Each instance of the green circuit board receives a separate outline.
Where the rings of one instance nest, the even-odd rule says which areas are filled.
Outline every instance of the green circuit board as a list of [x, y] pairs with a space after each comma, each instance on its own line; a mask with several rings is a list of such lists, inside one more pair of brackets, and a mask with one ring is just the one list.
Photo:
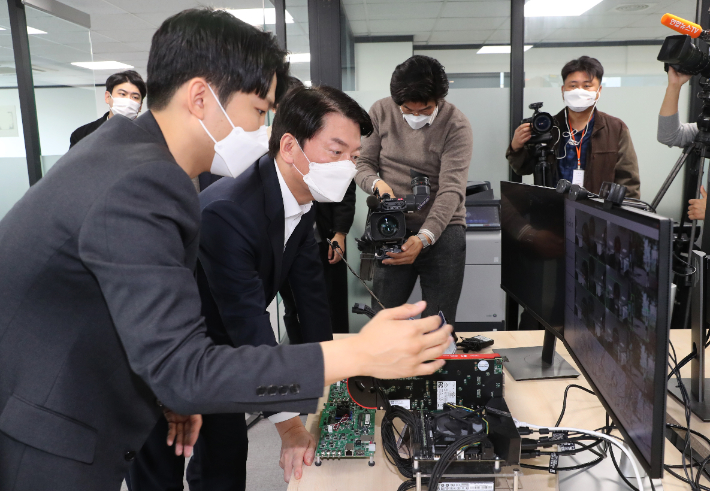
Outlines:
[[321, 459], [332, 459], [351, 458], [370, 459], [370, 465], [374, 465], [373, 457], [375, 452], [374, 436], [375, 432], [375, 409], [365, 409], [355, 403], [348, 394], [346, 381], [344, 380], [335, 384], [331, 385], [328, 400], [324, 405], [319, 421], [320, 436], [316, 452], [316, 462], [318, 466]]

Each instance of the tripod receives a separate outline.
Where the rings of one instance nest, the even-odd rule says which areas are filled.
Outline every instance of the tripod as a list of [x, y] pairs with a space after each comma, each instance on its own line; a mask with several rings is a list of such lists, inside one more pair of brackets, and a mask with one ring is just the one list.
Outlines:
[[551, 133], [538, 136], [533, 151], [533, 157], [537, 159], [534, 172], [534, 184], [536, 185], [548, 187], [555, 187], [555, 183], [553, 181], [551, 165], [547, 160], [547, 156], [551, 153], [550, 144], [553, 138]]
[[[698, 96], [703, 102], [701, 113], [697, 118], [698, 132], [691, 144], [686, 146], [652, 202], [653, 210], [657, 207], [683, 166], [688, 163], [687, 185], [694, 190], [694, 196], [699, 198], [702, 181], [705, 159], [710, 157], [710, 80], [700, 81], [701, 91]], [[695, 269], [690, 264], [696, 238], [697, 220], [692, 220], [687, 253], [688, 260], [683, 262], [683, 273], [676, 274], [685, 280], [678, 285], [682, 306], [674, 311], [672, 324], [677, 326], [682, 321], [681, 328], [687, 327], [690, 318], [692, 293]], [[687, 214], [683, 212], [680, 224], [680, 231], [685, 224]], [[710, 236], [707, 241], [703, 241], [703, 249], [707, 249], [710, 245]], [[682, 234], [678, 233], [678, 241], [682, 241]]]

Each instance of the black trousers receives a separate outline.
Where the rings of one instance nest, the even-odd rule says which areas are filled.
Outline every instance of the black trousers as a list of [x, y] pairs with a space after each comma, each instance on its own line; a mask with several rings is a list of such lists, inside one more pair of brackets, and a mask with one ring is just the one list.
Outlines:
[[126, 477], [127, 486], [130, 491], [183, 491], [183, 474], [185, 474], [191, 491], [244, 491], [246, 486], [246, 465], [248, 450], [248, 438], [244, 413], [203, 415], [203, 425], [194, 450], [194, 454], [185, 472], [185, 459], [175, 455], [174, 448], [166, 445], [168, 427], [165, 419], [161, 417], [132, 464]]
[[[332, 266], [328, 261], [328, 244], [323, 242], [318, 244], [320, 256], [323, 266], [329, 304], [332, 328], [334, 333], [349, 333], [349, 327], [347, 277], [348, 272], [345, 264], [342, 260]], [[301, 343], [300, 328], [296, 303], [289, 284], [285, 283], [279, 291], [283, 300], [284, 315], [283, 319], [291, 344]]]
[[[459, 225], [450, 225], [443, 232], [436, 242], [423, 250], [411, 265], [384, 265], [377, 261], [373, 281], [373, 291], [387, 309], [406, 303], [419, 277], [422, 290], [422, 298], [428, 303], [421, 317], [436, 315], [440, 309], [450, 325], [455, 325], [457, 306], [462, 288], [465, 264], [466, 244], [464, 227]], [[382, 310], [373, 298], [370, 306], [376, 311]]]

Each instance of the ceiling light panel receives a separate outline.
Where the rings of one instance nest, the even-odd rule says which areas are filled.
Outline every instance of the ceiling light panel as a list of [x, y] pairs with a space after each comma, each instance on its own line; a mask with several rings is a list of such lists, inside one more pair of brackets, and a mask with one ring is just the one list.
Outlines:
[[115, 61], [98, 61], [96, 62], [71, 62], [72, 65], [93, 70], [107, 70], [126, 69], [130, 69], [134, 68], [133, 66], [119, 62]]
[[[275, 25], [276, 21], [275, 16], [275, 8], [252, 8], [248, 9], [224, 9], [229, 13], [243, 21], [254, 26], [271, 25]], [[285, 20], [287, 24], [294, 23], [294, 19], [288, 11], [285, 11]]]
[[601, 2], [603, 0], [530, 0], [525, 4], [524, 17], [550, 17], [577, 16], [581, 15]]

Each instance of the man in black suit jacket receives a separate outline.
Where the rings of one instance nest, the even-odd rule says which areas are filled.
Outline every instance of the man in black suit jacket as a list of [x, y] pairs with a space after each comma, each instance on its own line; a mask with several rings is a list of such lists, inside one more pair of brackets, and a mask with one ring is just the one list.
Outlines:
[[97, 129], [116, 114], [122, 115], [131, 119], [135, 119], [140, 111], [147, 92], [146, 85], [141, 76], [133, 70], [128, 70], [112, 74], [106, 81], [105, 101], [110, 109], [103, 116], [92, 122], [78, 128], [70, 135], [70, 148]]
[[[113, 118], [65, 155], [0, 221], [0, 490], [118, 490], [131, 461], [166, 406], [175, 411], [170, 417], [177, 432], [176, 453], [190, 453], [201, 418], [176, 415], [254, 411], [314, 411], [324, 385], [358, 374], [387, 378], [433, 372], [444, 362], [423, 363], [443, 352], [451, 333], [450, 327], [428, 334], [437, 324], [434, 318], [417, 321], [400, 320], [423, 311], [424, 305], [406, 306], [383, 313], [353, 338], [298, 346], [218, 347], [207, 335], [193, 273], [199, 242], [199, 202], [190, 179], [210, 169], [217, 155], [207, 129], [221, 142], [234, 132], [225, 115], [246, 131], [254, 131], [263, 123], [264, 115], [279, 97], [287, 67], [274, 37], [242, 22], [222, 10], [201, 9], [182, 12], [165, 21], [153, 36], [148, 65], [151, 111], [134, 121], [121, 117]], [[221, 109], [213, 89], [225, 103]]]
[[[212, 182], [200, 195], [202, 219], [198, 274], [198, 281], [208, 333], [217, 344], [261, 346], [278, 344], [266, 309], [286, 280], [293, 288], [293, 295], [299, 311], [299, 333], [289, 333], [303, 344], [332, 340], [332, 334], [325, 282], [314, 231], [315, 212], [314, 197], [300, 172], [308, 171], [306, 151], [318, 166], [339, 166], [328, 180], [311, 184], [329, 191], [331, 205], [340, 201], [352, 182], [361, 137], [371, 133], [372, 125], [366, 111], [341, 91], [327, 87], [311, 89], [300, 88], [288, 93], [277, 112], [271, 150], [236, 179], [224, 178]], [[201, 434], [187, 470], [187, 479], [192, 490], [211, 489], [245, 490], [248, 441], [244, 414], [205, 415]], [[180, 488], [185, 459], [173, 455], [164, 443], [164, 428], [156, 428], [130, 470], [130, 489], [136, 491]], [[304, 461], [308, 466], [313, 462], [315, 442], [296, 413], [266, 414], [275, 425], [283, 441], [281, 460], [286, 482], [293, 474], [300, 479]], [[312, 118], [301, 118], [304, 112], [312, 113]]]

